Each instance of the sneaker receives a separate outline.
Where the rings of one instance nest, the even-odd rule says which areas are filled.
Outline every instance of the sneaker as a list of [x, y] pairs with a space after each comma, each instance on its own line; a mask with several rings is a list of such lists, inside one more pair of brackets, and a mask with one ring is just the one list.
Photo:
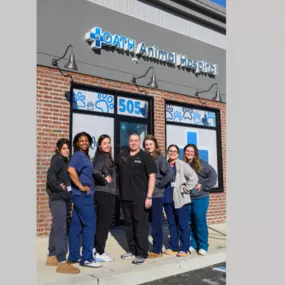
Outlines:
[[148, 258], [158, 258], [163, 256], [162, 253], [157, 254], [159, 253], [149, 252], [148, 254]]
[[188, 251], [189, 252], [179, 251], [176, 256], [179, 257], [184, 257], [190, 255], [190, 252]]
[[133, 258], [134, 256], [131, 252], [127, 252], [121, 255], [122, 260], [123, 259], [127, 260]]
[[98, 252], [95, 256], [96, 261], [99, 262], [113, 262], [114, 260], [114, 259], [110, 257], [107, 253], [104, 253], [100, 255]]
[[97, 263], [94, 259], [92, 262], [90, 262], [86, 260], [85, 260], [83, 264], [81, 262], [80, 264], [81, 266], [94, 268], [98, 268], [102, 267], [102, 264], [98, 262]]
[[59, 262], [57, 266], [56, 272], [61, 273], [72, 274], [76, 274], [80, 273], [80, 269], [76, 267], [69, 263], [65, 262]]
[[56, 266], [58, 265], [58, 261], [56, 256], [47, 256], [46, 265], [49, 266]]
[[173, 255], [177, 254], [177, 251], [173, 251], [170, 249], [166, 249], [164, 252], [164, 254], [169, 255]]
[[203, 249], [199, 249], [198, 254], [204, 256], [207, 254], [207, 251]]
[[196, 249], [191, 246], [189, 248], [190, 253], [192, 253], [196, 251]]
[[148, 259], [147, 258], [143, 258], [143, 257], [138, 256], [131, 262], [134, 264], [138, 265], [142, 264], [147, 263]]

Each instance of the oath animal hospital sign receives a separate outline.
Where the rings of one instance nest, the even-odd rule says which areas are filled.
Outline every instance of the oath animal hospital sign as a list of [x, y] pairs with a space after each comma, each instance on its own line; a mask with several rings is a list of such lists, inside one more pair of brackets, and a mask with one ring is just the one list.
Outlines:
[[123, 35], [113, 34], [107, 31], [103, 32], [101, 28], [95, 25], [85, 36], [85, 40], [91, 44], [91, 48], [96, 50], [100, 49], [104, 46], [113, 47], [116, 49], [125, 51], [138, 56], [143, 56], [147, 58], [154, 59], [159, 61], [168, 63], [180, 67], [193, 70], [197, 74], [201, 73], [213, 75], [217, 75], [218, 71], [218, 67], [217, 64], [212, 64], [205, 61], [201, 61], [195, 60], [182, 54], [175, 52], [168, 52], [164, 50], [160, 49], [155, 45], [150, 47], [146, 46], [144, 42], [137, 44], [136, 40], [122, 36]]

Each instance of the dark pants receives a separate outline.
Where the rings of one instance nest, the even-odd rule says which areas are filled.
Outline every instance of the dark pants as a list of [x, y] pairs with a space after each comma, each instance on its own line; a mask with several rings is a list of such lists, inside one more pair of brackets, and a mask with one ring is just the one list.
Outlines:
[[[189, 252], [190, 242], [189, 236], [190, 234], [190, 229], [188, 221], [189, 221], [189, 204], [185, 205], [181, 208], [177, 209], [175, 209], [173, 203], [165, 203], [164, 206], [165, 211], [167, 216], [167, 220], [169, 225], [169, 232], [170, 236], [168, 246], [168, 248], [174, 251], [176, 251], [180, 250], [185, 252]], [[179, 239], [180, 241], [180, 248], [179, 245]]]
[[208, 249], [208, 233], [207, 218], [207, 214], [209, 203], [209, 196], [207, 196], [202, 198], [196, 199], [192, 199], [190, 206], [190, 225], [191, 229], [190, 238], [190, 244], [193, 248], [198, 249], [203, 249], [207, 251]]
[[143, 258], [148, 258], [148, 210], [145, 209], [145, 200], [137, 202], [138, 201], [122, 201], [122, 206], [124, 218], [124, 224], [127, 240], [128, 246], [130, 251], [133, 255], [142, 257]]
[[67, 248], [67, 213], [68, 203], [63, 200], [57, 200], [53, 201], [49, 200], [49, 205], [52, 217], [52, 223], [50, 232], [49, 237], [49, 256], [56, 256], [58, 261], [61, 262], [66, 260]]
[[112, 224], [113, 213], [115, 197], [114, 195], [109, 193], [98, 191], [97, 190], [95, 197], [95, 202], [97, 218], [97, 222], [94, 247], [95, 248], [97, 253], [102, 254], [105, 252], [105, 247], [108, 234]]
[[79, 264], [82, 264], [86, 261], [92, 262], [94, 260], [93, 255], [94, 238], [96, 229], [96, 214], [94, 204], [94, 199], [92, 195], [83, 194], [79, 196], [73, 195], [72, 200], [74, 205], [72, 215], [72, 219], [69, 234], [69, 254], [68, 261], [76, 261], [80, 259], [81, 233], [83, 234], [82, 245], [82, 257]]
[[151, 215], [152, 221], [152, 229], [153, 247], [152, 252], [156, 253], [158, 254], [162, 252], [163, 240], [163, 229], [162, 225], [163, 221], [162, 222], [162, 217], [163, 203], [164, 199], [163, 197], [161, 198], [153, 198], [152, 201]]

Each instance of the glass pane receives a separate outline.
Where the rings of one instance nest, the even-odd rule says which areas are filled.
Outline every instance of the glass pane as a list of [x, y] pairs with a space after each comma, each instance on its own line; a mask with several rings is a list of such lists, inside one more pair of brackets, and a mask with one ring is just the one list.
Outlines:
[[92, 160], [94, 156], [97, 146], [97, 141], [100, 135], [105, 134], [109, 135], [111, 139], [112, 143], [112, 155], [114, 155], [114, 148], [113, 146], [114, 140], [113, 136], [114, 132], [114, 119], [112, 118], [94, 115], [84, 114], [73, 113], [73, 127], [72, 131], [73, 139], [76, 134], [80, 132], [84, 131], [90, 134], [93, 140], [93, 142], [89, 150], [89, 154]]
[[187, 123], [197, 125], [201, 125], [211, 127], [216, 127], [216, 113], [203, 110], [196, 109], [172, 105], [166, 105], [166, 120], [170, 122], [185, 123]]
[[139, 134], [141, 138], [141, 148], [142, 146], [143, 140], [147, 133], [147, 126], [148, 125], [144, 124], [129, 122], [120, 122], [120, 150], [124, 149], [124, 148], [128, 147], [128, 138], [129, 134], [134, 133], [134, 132]]
[[[182, 159], [184, 146], [188, 144], [194, 144], [198, 147], [200, 158], [208, 163], [216, 170], [217, 174], [219, 173], [218, 162], [217, 136], [217, 131], [209, 129], [196, 128], [188, 126], [188, 127], [181, 126], [167, 125], [166, 131], [167, 143], [167, 147], [171, 144], [175, 144], [179, 147], [180, 151], [180, 159]], [[215, 187], [220, 187], [217, 180]]]
[[94, 92], [76, 89], [74, 89], [73, 92], [73, 109], [78, 109], [83, 110], [100, 112], [105, 113], [114, 113], [114, 96], [109, 94], [106, 94], [98, 92]]

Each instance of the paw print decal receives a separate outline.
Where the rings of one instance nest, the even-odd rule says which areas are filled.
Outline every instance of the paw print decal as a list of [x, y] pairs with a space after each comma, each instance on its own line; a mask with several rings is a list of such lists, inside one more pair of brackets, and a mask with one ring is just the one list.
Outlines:
[[182, 112], [176, 111], [175, 110], [174, 117], [174, 122], [176, 118], [177, 119], [180, 121], [184, 118], [183, 117], [181, 113]]
[[214, 126], [216, 125], [216, 116], [214, 112], [207, 112], [207, 116], [209, 124], [209, 125]]
[[113, 100], [114, 102], [114, 98], [113, 96], [101, 93], [98, 93], [97, 98], [99, 99], [96, 101], [95, 108], [101, 111], [102, 112], [107, 113], [111, 110], [114, 109], [114, 105]]
[[196, 124], [200, 124], [201, 122], [201, 114], [197, 111], [196, 111], [192, 113], [193, 122]]
[[92, 110], [90, 111], [94, 110], [94, 103], [91, 101], [87, 103], [87, 110]]
[[78, 93], [73, 93], [73, 108], [76, 109], [84, 109], [86, 107], [86, 103], [85, 102], [86, 96], [80, 92], [76, 92]]
[[173, 107], [169, 106], [171, 105], [166, 105], [166, 120], [171, 121], [173, 120], [173, 116], [172, 111], [173, 113]]
[[190, 120], [191, 122], [192, 118], [193, 109], [183, 107], [182, 109], [183, 113], [183, 118], [186, 119]]

